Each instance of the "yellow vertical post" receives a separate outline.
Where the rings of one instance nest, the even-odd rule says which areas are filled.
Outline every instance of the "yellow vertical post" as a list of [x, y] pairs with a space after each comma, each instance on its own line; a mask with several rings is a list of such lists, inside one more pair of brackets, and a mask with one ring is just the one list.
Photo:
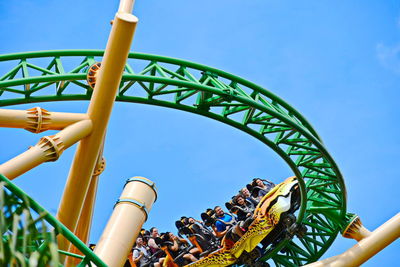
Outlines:
[[[93, 123], [93, 127], [91, 135], [81, 141], [78, 146], [70, 171], [58, 211], [57, 218], [67, 227], [72, 231], [75, 231], [89, 185], [99, 152], [119, 86], [130, 48], [137, 22], [137, 18], [131, 14], [118, 12], [115, 17], [114, 21], [100, 70], [98, 79], [95, 86], [94, 91], [88, 110], [88, 114]], [[60, 249], [68, 249], [68, 243], [65, 239], [59, 238], [58, 243]]]
[[89, 190], [86, 196], [84, 205], [82, 210], [82, 214], [80, 216], [78, 226], [75, 232], [76, 236], [85, 243], [88, 243], [89, 239], [89, 236], [94, 209], [98, 184], [99, 176], [104, 167], [105, 162], [102, 157], [94, 173], [90, 183]]
[[[97, 190], [98, 180], [99, 176], [96, 176], [91, 179], [89, 190], [86, 197], [81, 216], [79, 218], [79, 222], [77, 226], [76, 230], [74, 234], [83, 242], [88, 246], [89, 237], [92, 221], [94, 204]], [[67, 257], [66, 266], [76, 266], [80, 263], [81, 259], [76, 258], [72, 257]], [[72, 245], [70, 245], [69, 251], [75, 254], [83, 255], [80, 251]]]
[[150, 210], [157, 197], [157, 194], [154, 183], [147, 179], [142, 177], [134, 177], [128, 180], [121, 195], [114, 208], [114, 210], [100, 239], [94, 251], [109, 267], [122, 267], [138, 235], [143, 224], [147, 219], [148, 213]]
[[81, 216], [79, 217], [79, 221], [75, 234], [82, 241], [87, 244], [91, 227], [92, 220], [93, 214], [93, 210], [96, 197], [99, 176], [94, 176], [91, 180], [89, 190], [85, 199], [84, 207], [83, 207]]
[[[105, 160], [99, 155], [98, 159], [95, 172], [93, 174], [85, 200], [81, 215], [79, 217], [79, 221], [76, 230], [74, 234], [83, 242], [88, 245], [94, 210], [97, 191], [99, 178], [100, 174], [104, 171], [105, 165]], [[81, 260], [73, 257], [67, 257], [67, 261], [66, 266], [75, 266], [79, 264]], [[71, 253], [82, 255], [82, 254], [77, 248], [70, 244], [69, 250]], [[102, 155], [102, 153], [99, 154]]]
[[133, 0], [127, 0], [123, 1], [120, 1], [120, 3], [119, 7], [118, 12], [128, 13], [132, 13], [133, 8], [135, 1]]

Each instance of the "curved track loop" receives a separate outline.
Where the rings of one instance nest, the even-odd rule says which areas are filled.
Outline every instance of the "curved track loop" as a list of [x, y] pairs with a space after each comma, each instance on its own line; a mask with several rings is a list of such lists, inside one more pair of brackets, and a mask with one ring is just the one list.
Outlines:
[[[342, 176], [336, 164], [325, 148], [315, 130], [297, 111], [277, 96], [259, 86], [234, 75], [206, 66], [186, 61], [159, 56], [135, 53], [130, 53], [116, 101], [157, 105], [186, 111], [209, 117], [237, 128], [258, 139], [276, 152], [290, 167], [299, 180], [302, 194], [302, 205], [297, 219], [307, 225], [308, 231], [304, 237], [285, 241], [264, 256], [263, 260], [272, 259], [277, 266], [297, 266], [318, 260], [335, 239], [346, 213], [346, 192]], [[72, 100], [89, 100], [93, 89], [86, 84], [87, 68], [100, 60], [104, 51], [96, 50], [69, 50], [22, 53], [0, 56], [0, 97], [0, 106], [6, 106], [27, 103]]]

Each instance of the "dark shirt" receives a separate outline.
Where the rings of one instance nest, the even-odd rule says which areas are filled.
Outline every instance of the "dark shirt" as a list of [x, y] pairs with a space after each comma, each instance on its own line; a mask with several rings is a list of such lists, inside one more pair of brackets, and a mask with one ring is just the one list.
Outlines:
[[[238, 205], [238, 206], [241, 210], [238, 211], [237, 218], [238, 221], [242, 221], [246, 220], [254, 211], [254, 206], [246, 205]], [[249, 213], [250, 215], [248, 215]]]
[[[175, 250], [172, 250], [173, 243], [172, 245], [168, 245], [168, 250], [172, 257], [175, 262], [179, 265], [181, 265], [182, 264], [184, 260], [183, 257], [181, 257], [178, 259], [176, 259], [183, 251], [187, 246], [187, 244], [183, 242], [179, 241], [179, 239], [175, 241], [178, 245], [178, 249], [174, 251]], [[174, 243], [174, 241], [171, 242]]]
[[259, 197], [263, 197], [264, 196], [274, 187], [275, 187], [275, 184], [271, 183], [266, 183], [268, 184], [263, 184], [267, 187], [265, 189], [261, 189], [258, 194]]

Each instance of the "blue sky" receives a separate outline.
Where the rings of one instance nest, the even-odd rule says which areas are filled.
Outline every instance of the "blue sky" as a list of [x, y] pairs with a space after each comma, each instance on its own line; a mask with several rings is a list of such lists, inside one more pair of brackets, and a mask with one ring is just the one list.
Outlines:
[[[400, 211], [398, 196], [400, 184], [398, 152], [400, 148], [398, 99], [400, 95], [400, 2], [396, 1], [285, 1], [260, 0], [146, 1], [136, 0], [134, 13], [140, 19], [131, 51], [156, 54], [185, 59], [218, 68], [253, 81], [280, 96], [304, 115], [316, 129], [344, 175], [348, 193], [348, 210], [359, 214], [366, 227], [373, 230]], [[235, 129], [212, 120], [183, 112], [150, 106], [116, 103], [110, 122], [105, 151], [107, 166], [101, 178], [91, 238], [92, 243], [97, 241], [127, 178], [138, 175], [147, 177], [155, 181], [159, 189], [159, 196], [146, 227], [157, 226], [161, 231], [174, 230], [173, 222], [182, 215], [198, 216], [206, 208], [222, 204], [254, 176], [264, 177], [278, 182], [291, 175], [290, 169], [271, 151], [258, 141]], [[68, 1], [0, 1], [1, 42], [0, 53], [61, 49], [104, 49], [110, 29], [109, 23], [118, 8], [118, 1]], [[52, 212], [56, 212], [74, 151], [74, 147], [64, 153], [59, 161], [42, 165], [17, 179], [17, 184]], [[40, 137], [22, 130], [1, 129], [0, 163], [10, 159], [37, 142]], [[364, 265], [396, 266], [400, 245], [398, 240]], [[25, 109], [37, 105], [52, 111], [86, 112], [87, 102], [70, 102], [15, 106], [11, 108]], [[339, 237], [323, 258], [341, 253], [353, 245], [354, 241]]]

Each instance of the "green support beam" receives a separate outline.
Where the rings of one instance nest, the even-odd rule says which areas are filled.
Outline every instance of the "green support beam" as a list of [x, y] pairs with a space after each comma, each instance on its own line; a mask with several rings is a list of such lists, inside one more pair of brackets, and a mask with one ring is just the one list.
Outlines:
[[56, 266], [60, 264], [59, 254], [69, 254], [65, 251], [58, 251], [56, 241], [57, 235], [62, 235], [81, 251], [85, 256], [71, 254], [71, 256], [79, 258], [86, 264], [82, 266], [91, 266], [91, 265], [107, 267], [88, 247], [54, 217], [4, 176], [0, 174], [0, 228], [2, 236], [2, 242], [0, 242], [0, 266], [7, 266], [11, 264], [13, 266], [45, 266], [47, 265]]

